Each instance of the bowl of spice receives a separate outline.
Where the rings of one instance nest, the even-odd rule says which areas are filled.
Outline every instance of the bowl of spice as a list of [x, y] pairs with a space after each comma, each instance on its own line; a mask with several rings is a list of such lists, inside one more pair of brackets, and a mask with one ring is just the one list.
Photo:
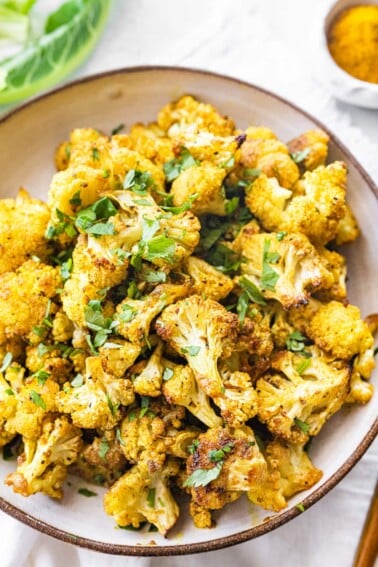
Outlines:
[[355, 0], [337, 0], [328, 11], [323, 21], [320, 35], [321, 41], [321, 50], [317, 49], [315, 58], [319, 78], [325, 82], [336, 97], [346, 102], [359, 106], [370, 108], [378, 108], [378, 0], [371, 0], [367, 3], [362, 3]]

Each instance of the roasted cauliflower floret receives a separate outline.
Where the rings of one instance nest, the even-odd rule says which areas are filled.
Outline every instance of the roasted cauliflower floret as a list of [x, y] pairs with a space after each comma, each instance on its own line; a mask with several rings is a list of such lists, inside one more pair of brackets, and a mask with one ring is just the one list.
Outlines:
[[299, 232], [307, 235], [311, 242], [317, 245], [323, 245], [336, 238], [339, 222], [346, 214], [345, 196], [346, 176], [346, 166], [341, 162], [335, 162], [326, 167], [321, 166], [313, 171], [306, 172], [300, 183], [303, 194], [293, 196], [290, 191], [281, 187], [276, 180], [261, 174], [247, 190], [246, 203], [251, 212], [256, 216], [266, 230], [273, 231]]
[[251, 137], [252, 132], [251, 128], [246, 130], [247, 140], [242, 144], [241, 149], [240, 166], [249, 169], [256, 169], [261, 171], [269, 178], [276, 178], [278, 182], [282, 187], [291, 188], [299, 178], [299, 171], [297, 166], [291, 158], [287, 147], [275, 137], [267, 138], [257, 138], [258, 132], [253, 132], [253, 137]]
[[211, 164], [202, 164], [204, 165], [190, 167], [184, 171], [173, 181], [170, 193], [173, 198], [173, 202], [174, 206], [179, 206], [191, 201], [190, 209], [195, 215], [210, 214], [214, 214], [222, 216], [226, 215], [226, 211], [225, 207], [226, 201], [225, 194], [222, 183], [227, 171]]
[[242, 425], [257, 414], [258, 409], [257, 402], [257, 394], [251, 382], [251, 378], [248, 373], [238, 371], [230, 372], [226, 365], [220, 365], [220, 372], [224, 386], [224, 390], [223, 395], [216, 398], [216, 404], [220, 407], [222, 416], [226, 423], [231, 426], [236, 427]]
[[192, 370], [187, 364], [186, 366], [175, 364], [168, 360], [164, 360], [165, 372], [166, 377], [163, 383], [163, 393], [168, 403], [183, 406], [195, 416], [203, 423], [209, 427], [216, 427], [222, 425], [222, 419], [218, 416], [210, 405], [208, 396], [202, 390], [199, 386]]
[[224, 387], [217, 366], [217, 360], [222, 354], [226, 356], [231, 354], [233, 342], [236, 336], [236, 330], [238, 326], [238, 319], [236, 315], [229, 312], [217, 302], [209, 299], [205, 299], [198, 295], [193, 295], [166, 308], [155, 324], [156, 329], [161, 338], [169, 343], [178, 353], [186, 358], [195, 375], [199, 385], [208, 396], [215, 398], [223, 394]]
[[322, 285], [321, 289], [317, 292], [316, 297], [323, 301], [331, 301], [332, 299], [340, 301], [345, 301], [347, 296], [346, 283], [347, 270], [345, 257], [335, 251], [331, 251], [324, 247], [317, 248], [320, 259], [329, 275]]
[[204, 260], [195, 256], [190, 256], [185, 261], [183, 265], [185, 271], [192, 279], [194, 283], [193, 292], [216, 301], [226, 298], [233, 288], [233, 282], [230, 277], [222, 273], [214, 267], [209, 264]]
[[161, 394], [161, 388], [162, 384], [164, 367], [161, 359], [162, 357], [164, 345], [162, 341], [159, 342], [146, 364], [140, 373], [133, 375], [133, 390], [140, 395], [145, 396], [156, 397]]
[[199, 101], [190, 96], [183, 96], [177, 101], [164, 106], [159, 112], [157, 121], [159, 126], [163, 131], [167, 132], [170, 137], [174, 136], [187, 129], [193, 129], [198, 132], [203, 131], [208, 131], [216, 135], [225, 136], [233, 134], [235, 128], [233, 121], [229, 118], [221, 116], [213, 106]]
[[243, 492], [247, 492], [255, 485], [264, 481], [267, 470], [266, 462], [258, 447], [252, 430], [247, 425], [236, 429], [228, 428], [210, 428], [204, 433], [199, 436], [191, 454], [187, 460], [187, 472], [188, 476], [184, 483], [184, 487], [190, 488], [192, 501], [204, 509], [213, 510], [222, 508], [227, 504], [239, 498]]
[[329, 353], [333, 357], [348, 361], [352, 359], [355, 355], [362, 354], [372, 348], [374, 342], [373, 337], [366, 323], [361, 318], [360, 311], [358, 307], [351, 305], [346, 306], [339, 302], [335, 301], [330, 302], [322, 305], [314, 315], [307, 327], [307, 334], [320, 348]]
[[84, 444], [78, 455], [77, 460], [71, 468], [71, 472], [79, 475], [88, 481], [101, 485], [110, 486], [125, 472], [127, 464], [122, 449], [123, 440], [118, 429], [117, 437], [115, 431], [106, 431], [102, 437], [96, 437], [91, 444]]
[[118, 323], [117, 332], [134, 344], [140, 346], [146, 345], [146, 340], [150, 332], [150, 327], [154, 318], [168, 305], [187, 295], [191, 292], [190, 284], [186, 282], [182, 284], [161, 284], [155, 287], [154, 290], [143, 299], [132, 299], [126, 298], [117, 306], [115, 319]]
[[74, 326], [72, 322], [62, 309], [61, 309], [55, 313], [52, 323], [52, 334], [55, 341], [63, 343], [71, 340], [73, 336]]
[[198, 132], [194, 129], [189, 128], [182, 130], [172, 138], [173, 147], [177, 156], [174, 160], [181, 159], [186, 152], [189, 152], [191, 158], [201, 163], [215, 166], [224, 169], [228, 171], [234, 169], [239, 160], [240, 155], [238, 137], [232, 136], [219, 136], [207, 131], [202, 131]]
[[0, 274], [7, 272], [12, 272], [24, 262], [34, 256], [42, 260], [46, 259], [50, 251], [45, 238], [45, 233], [50, 215], [47, 205], [38, 199], [31, 198], [24, 189], [20, 189], [18, 196], [14, 199], [4, 199], [0, 201]]
[[141, 347], [123, 339], [115, 338], [110, 343], [106, 344], [99, 349], [99, 352], [104, 370], [109, 374], [113, 375], [116, 378], [121, 378], [125, 376], [127, 369], [131, 367], [141, 352]]
[[61, 277], [58, 269], [33, 260], [26, 261], [14, 272], [8, 272], [0, 275], [0, 344], [4, 343], [7, 339], [19, 336], [27, 339], [34, 326], [38, 325], [45, 315], [49, 300], [54, 297], [61, 286]]
[[63, 391], [59, 392], [56, 401], [59, 411], [70, 415], [74, 424], [83, 428], [108, 430], [114, 428], [121, 418], [120, 406], [128, 406], [133, 403], [135, 397], [131, 382], [127, 379], [116, 379], [111, 375], [106, 373], [103, 369], [101, 358], [92, 356], [86, 358], [86, 372], [81, 385], [73, 386], [69, 383], [65, 384]]
[[85, 235], [80, 235], [73, 253], [73, 266], [71, 275], [64, 285], [64, 291], [61, 296], [64, 311], [72, 322], [81, 327], [86, 327], [85, 310], [90, 301], [98, 300], [103, 289], [109, 288], [121, 283], [127, 274], [128, 260], [118, 262], [115, 254], [106, 253], [106, 249], [93, 237]]
[[317, 435], [324, 424], [343, 404], [347, 395], [350, 370], [348, 366], [328, 357], [315, 347], [308, 347], [309, 358], [287, 351], [278, 352], [273, 360], [271, 373], [265, 375], [257, 381], [256, 388], [258, 396], [258, 415], [260, 420], [266, 424], [272, 433], [290, 442], [297, 443], [305, 443], [310, 436]]
[[8, 475], [5, 481], [7, 485], [12, 486], [14, 491], [25, 496], [29, 496], [38, 492], [42, 492], [54, 498], [62, 498], [63, 494], [62, 485], [66, 477], [68, 466], [75, 462], [82, 445], [81, 431], [70, 423], [66, 417], [49, 417], [44, 420], [42, 427], [42, 435], [36, 440], [24, 439], [24, 453], [17, 460], [17, 471]]
[[152, 474], [143, 469], [139, 466], [135, 465], [114, 483], [104, 498], [105, 511], [114, 518], [117, 524], [121, 526], [130, 525], [138, 529], [142, 521], [148, 521], [157, 527], [160, 533], [165, 536], [177, 521], [179, 514], [179, 508], [172, 495], [169, 485], [169, 479], [178, 474], [179, 466], [177, 461], [169, 459], [163, 467]]
[[329, 136], [323, 130], [317, 129], [306, 131], [296, 138], [292, 139], [288, 144], [288, 150], [297, 163], [304, 166], [305, 170], [313, 170], [320, 166], [325, 164], [328, 152], [328, 148]]
[[164, 133], [157, 124], [149, 124], [147, 127], [142, 124], [134, 124], [131, 129], [129, 136], [134, 150], [156, 163], [162, 164], [174, 158], [175, 156], [173, 151], [172, 140], [164, 135]]
[[350, 207], [346, 203], [345, 214], [340, 220], [338, 224], [337, 231], [335, 238], [335, 242], [336, 246], [341, 246], [352, 242], [357, 239], [360, 234], [360, 230], [356, 219]]
[[267, 444], [264, 453], [268, 468], [268, 474], [264, 482], [257, 484], [248, 492], [248, 497], [251, 502], [269, 510], [277, 512], [287, 506], [287, 499], [296, 493], [310, 488], [319, 481], [322, 476], [322, 472], [313, 465], [308, 455], [304, 450], [302, 446], [289, 443], [277, 439]]
[[297, 233], [284, 236], [279, 240], [276, 234], [260, 233], [246, 236], [239, 244], [245, 261], [241, 263], [241, 273], [253, 284], [262, 290], [263, 296], [267, 299], [274, 299], [280, 302], [285, 309], [289, 309], [307, 303], [311, 293], [321, 286], [328, 276], [327, 272], [322, 263], [315, 249], [304, 234]]

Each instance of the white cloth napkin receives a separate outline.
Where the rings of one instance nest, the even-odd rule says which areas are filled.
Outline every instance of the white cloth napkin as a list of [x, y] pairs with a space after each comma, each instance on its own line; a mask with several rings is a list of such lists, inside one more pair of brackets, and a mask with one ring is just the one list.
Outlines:
[[[327, 124], [362, 163], [373, 178], [378, 180], [378, 134], [373, 142], [368, 142], [361, 130], [352, 124], [347, 106], [336, 102], [309, 72], [311, 47], [309, 39], [314, 21], [330, 0], [309, 3], [298, 0], [263, 0], [159, 0], [118, 0], [104, 36], [92, 57], [77, 75], [85, 75], [104, 70], [131, 65], [164, 64], [204, 68], [235, 76], [272, 90], [293, 101]], [[329, 494], [304, 514], [273, 532], [258, 539], [226, 550], [193, 556], [149, 559], [107, 556], [62, 543], [40, 534], [0, 513], [0, 567], [99, 567], [105, 566], [160, 567], [215, 567], [219, 564], [255, 567], [322, 567], [327, 564], [337, 567], [350, 567], [376, 480], [378, 465], [378, 442], [375, 443], [349, 475]], [[56, 0], [43, 0], [46, 7], [56, 4]], [[282, 41], [281, 37], [290, 37], [291, 41]]]

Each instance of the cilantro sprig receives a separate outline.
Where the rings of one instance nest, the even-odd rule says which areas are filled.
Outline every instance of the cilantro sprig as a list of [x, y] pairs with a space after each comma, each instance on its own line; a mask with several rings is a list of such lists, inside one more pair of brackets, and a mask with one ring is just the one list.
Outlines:
[[171, 182], [175, 180], [181, 173], [191, 167], [199, 165], [199, 161], [195, 159], [187, 148], [182, 147], [181, 151], [178, 157], [174, 158], [163, 165], [163, 167], [167, 182]]
[[108, 197], [103, 197], [88, 207], [79, 211], [75, 220], [75, 226], [81, 231], [88, 234], [91, 234], [96, 237], [107, 235], [112, 235], [116, 234], [115, 227], [108, 219], [117, 213], [117, 209]]
[[275, 252], [270, 252], [270, 246], [271, 242], [268, 238], [264, 240], [263, 257], [262, 267], [261, 282], [261, 286], [263, 290], [267, 290], [274, 291], [278, 280], [280, 276], [278, 272], [273, 269], [270, 264], [275, 264], [279, 261], [281, 257], [279, 253]]

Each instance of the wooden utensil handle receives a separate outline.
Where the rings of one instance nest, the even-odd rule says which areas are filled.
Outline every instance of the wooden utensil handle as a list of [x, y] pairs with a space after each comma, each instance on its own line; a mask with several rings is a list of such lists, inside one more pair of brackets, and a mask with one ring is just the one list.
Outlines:
[[373, 567], [378, 554], [378, 482], [377, 482], [367, 517], [365, 522], [354, 562], [353, 567]]

